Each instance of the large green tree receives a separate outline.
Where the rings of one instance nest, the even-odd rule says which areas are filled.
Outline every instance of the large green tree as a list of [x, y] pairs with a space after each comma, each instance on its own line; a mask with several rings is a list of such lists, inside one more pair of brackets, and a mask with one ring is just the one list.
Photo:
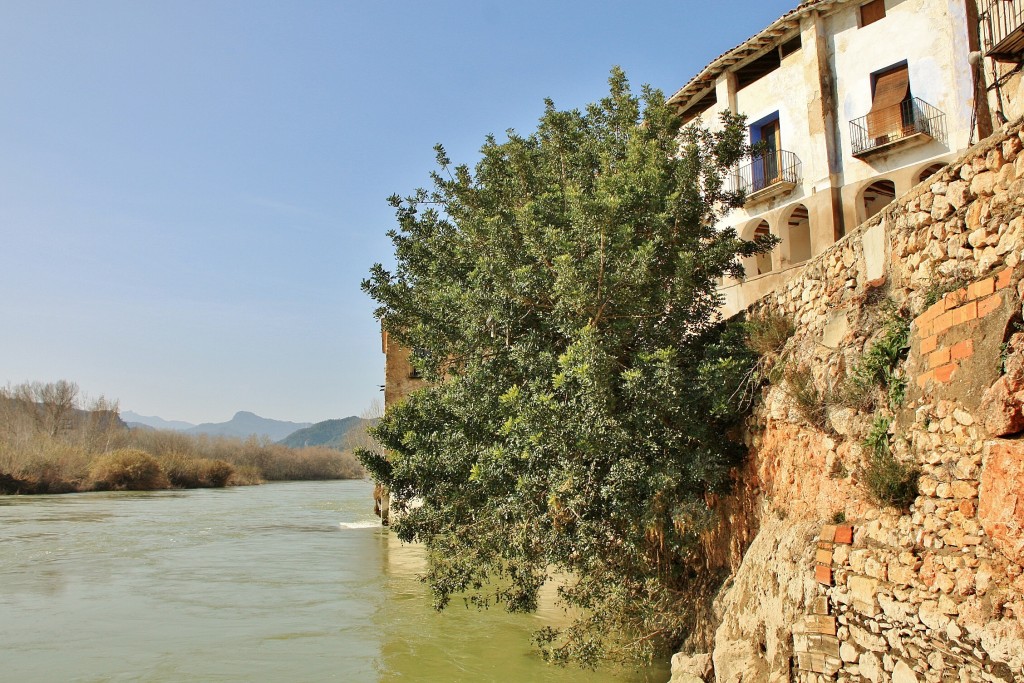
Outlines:
[[363, 287], [380, 305], [376, 312], [391, 336], [414, 350], [414, 363], [432, 385], [390, 409], [375, 432], [390, 456], [364, 452], [362, 461], [378, 480], [388, 485], [400, 514], [394, 528], [403, 540], [425, 542], [431, 556], [427, 578], [439, 609], [454, 597], [524, 611], [536, 608], [540, 586], [557, 577], [560, 597], [576, 616], [568, 627], [537, 636], [547, 656], [589, 663], [608, 655], [648, 656], [684, 637], [696, 587], [701, 584], [695, 539], [708, 518], [705, 494], [724, 487], [740, 450], [727, 436], [737, 414], [732, 396], [749, 361], [733, 330], [720, 324], [716, 284], [725, 274], [741, 275], [739, 259], [771, 248], [771, 240], [744, 241], [732, 230], [714, 230], [719, 217], [743, 199], [724, 189], [723, 175], [747, 153], [740, 118], [726, 115], [718, 132], [681, 124], [659, 91], [644, 87], [642, 97], [633, 96], [623, 73], [612, 71], [609, 95], [584, 111], [558, 111], [549, 100], [535, 132], [525, 137], [510, 131], [505, 143], [488, 136], [475, 169], [452, 165], [440, 145], [432, 189], [390, 199], [397, 212], [394, 271], [375, 264]]

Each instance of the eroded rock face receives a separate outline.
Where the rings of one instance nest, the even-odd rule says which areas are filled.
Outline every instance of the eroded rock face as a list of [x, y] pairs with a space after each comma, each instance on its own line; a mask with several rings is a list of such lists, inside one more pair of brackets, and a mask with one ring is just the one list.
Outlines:
[[1024, 430], [1024, 334], [1018, 333], [1012, 336], [1005, 350], [1005, 374], [988, 389], [983, 398], [980, 410], [986, 428], [992, 436], [1003, 436], [1016, 434]]
[[[728, 521], [715, 541], [714, 567], [730, 567], [732, 576], [715, 605], [714, 680], [724, 683], [856, 681], [937, 683], [941, 681], [1024, 681], [1024, 439], [990, 439], [1024, 433], [1024, 332], [1001, 344], [1020, 318], [1024, 284], [1020, 245], [1024, 243], [1024, 156], [1019, 156], [1024, 132], [1020, 124], [955, 163], [898, 201], [896, 210], [886, 213], [886, 292], [872, 288], [864, 254], [865, 225], [804, 266], [803, 273], [760, 302], [757, 309], [787, 316], [796, 324], [790, 351], [810, 368], [816, 387], [826, 397], [837, 391], [877, 336], [878, 298], [882, 293], [915, 316], [910, 326], [910, 353], [901, 369], [908, 382], [905, 398], [889, 426], [893, 456], [917, 469], [917, 496], [905, 509], [881, 505], [865, 494], [866, 438], [876, 416], [870, 408], [836, 402], [825, 411], [826, 422], [808, 416], [779, 383], [766, 385], [743, 434], [750, 456], [736, 480], [745, 487], [741, 505], [716, 507]], [[824, 528], [841, 521], [853, 526], [852, 543], [821, 541]], [[696, 683], [697, 674], [679, 669], [680, 681]], [[934, 285], [956, 286], [935, 301]], [[1009, 163], [996, 149], [1010, 149], [1017, 162]]]
[[749, 548], [734, 583], [723, 596], [719, 608], [724, 618], [716, 634], [714, 656], [715, 680], [719, 683], [745, 683], [756, 681], [779, 683], [789, 680], [790, 661], [793, 655], [793, 625], [801, 615], [805, 600], [815, 592], [813, 576], [809, 571], [809, 539], [813, 538], [815, 530], [813, 523], [795, 523], [781, 519], [772, 512], [763, 516], [760, 532]]
[[991, 435], [996, 436], [1012, 435], [1024, 430], [1024, 391], [1016, 387], [1009, 377], [1003, 376], [985, 392], [981, 406], [981, 410], [985, 426]]
[[997, 440], [989, 443], [982, 475], [978, 516], [985, 532], [996, 546], [1011, 560], [1018, 563], [1024, 562], [1024, 440]]

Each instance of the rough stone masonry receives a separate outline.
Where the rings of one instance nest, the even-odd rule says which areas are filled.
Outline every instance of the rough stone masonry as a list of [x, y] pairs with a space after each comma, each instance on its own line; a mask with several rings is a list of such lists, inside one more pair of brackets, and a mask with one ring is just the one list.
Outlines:
[[676, 655], [673, 681], [717, 680], [722, 683], [860, 681], [931, 682], [1024, 681], [1024, 327], [1021, 302], [1024, 291], [1024, 136], [1020, 121], [979, 144], [806, 265], [801, 275], [757, 304], [754, 316], [769, 311], [786, 315], [797, 325], [787, 348], [827, 396], [878, 337], [879, 308], [885, 300], [912, 312], [909, 355], [902, 368], [907, 378], [906, 396], [888, 427], [894, 456], [919, 468], [918, 495], [907, 510], [881, 506], [868, 496], [862, 479], [867, 456], [863, 442], [875, 419], [874, 412], [830, 403], [825, 424], [812, 424], [802, 415], [783, 379], [765, 385], [745, 433], [750, 455], [732, 500], [721, 500], [723, 522], [717, 536], [734, 573], [716, 602], [718, 624], [710, 659]]

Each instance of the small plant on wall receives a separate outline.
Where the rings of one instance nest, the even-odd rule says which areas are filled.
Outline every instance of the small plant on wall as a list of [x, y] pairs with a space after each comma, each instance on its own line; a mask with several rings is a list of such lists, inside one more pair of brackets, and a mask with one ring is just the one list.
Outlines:
[[883, 311], [882, 334], [865, 352], [861, 360], [847, 377], [841, 392], [844, 404], [867, 411], [877, 406], [879, 390], [885, 393], [885, 406], [894, 411], [904, 402], [907, 380], [901, 366], [908, 356], [911, 315], [891, 302], [885, 302]]
[[863, 444], [868, 451], [868, 462], [862, 477], [872, 497], [878, 504], [902, 509], [908, 507], [918, 495], [918, 479], [920, 472], [916, 466], [897, 460], [892, 451], [889, 430], [891, 422], [890, 418], [879, 416], [875, 421]]

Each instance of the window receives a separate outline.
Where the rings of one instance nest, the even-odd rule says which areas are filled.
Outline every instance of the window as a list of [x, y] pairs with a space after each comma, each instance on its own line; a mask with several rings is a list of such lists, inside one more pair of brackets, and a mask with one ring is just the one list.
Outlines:
[[782, 179], [782, 148], [779, 118], [777, 111], [753, 123], [749, 129], [751, 145], [756, 147], [753, 157], [751, 184], [750, 191], [756, 192], [777, 182]]
[[906, 118], [913, 118], [905, 104], [911, 99], [908, 68], [905, 63], [872, 76], [873, 87], [872, 107], [866, 118], [869, 138], [877, 138], [893, 133], [902, 132]]
[[[773, 270], [772, 262], [770, 253], [761, 253], [756, 255], [755, 260], [755, 267], [758, 275], [769, 273]], [[769, 225], [767, 221], [762, 220], [760, 224], [756, 227], [754, 234], [755, 238], [762, 237], [766, 238], [771, 234]]]
[[885, 9], [885, 4], [884, 0], [873, 0], [860, 7], [860, 26], [864, 27], [881, 19], [886, 16]]

